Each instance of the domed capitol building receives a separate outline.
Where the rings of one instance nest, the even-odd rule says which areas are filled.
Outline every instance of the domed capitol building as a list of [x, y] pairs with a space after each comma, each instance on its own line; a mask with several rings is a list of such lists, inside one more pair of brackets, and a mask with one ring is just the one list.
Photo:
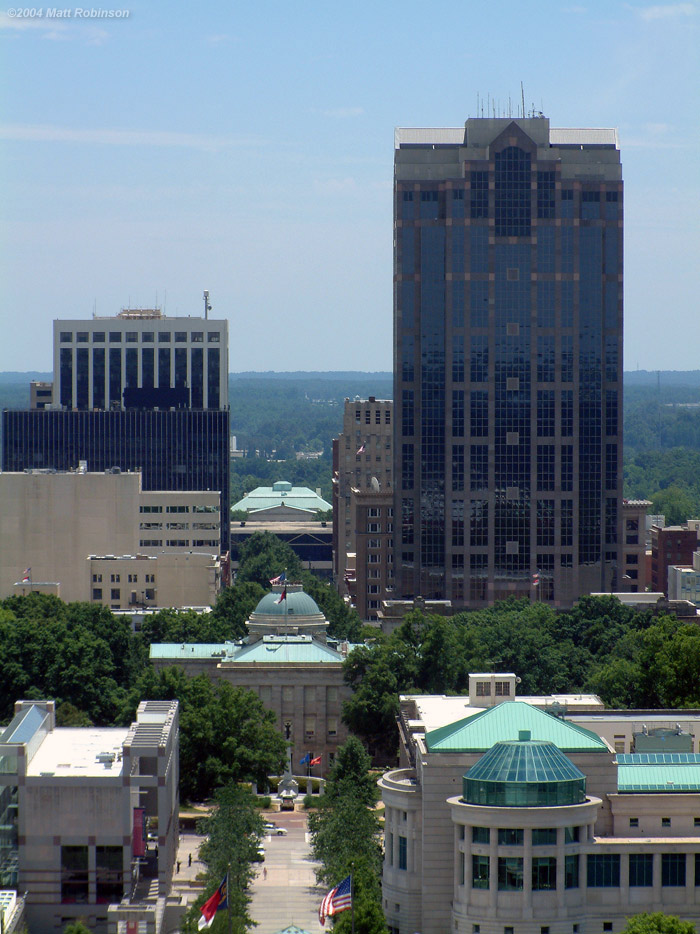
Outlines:
[[336, 750], [347, 740], [348, 732], [341, 720], [342, 706], [352, 693], [344, 683], [342, 665], [353, 645], [330, 639], [327, 634], [328, 622], [312, 597], [305, 593], [301, 584], [289, 583], [284, 585], [273, 585], [272, 590], [261, 599], [247, 621], [249, 635], [241, 641], [209, 644], [151, 644], [150, 657], [157, 671], [173, 666], [181, 667], [189, 676], [205, 674], [213, 680], [222, 678], [234, 685], [254, 691], [266, 707], [275, 713], [280, 731], [293, 742], [292, 760], [295, 765], [310, 752], [312, 759], [321, 756], [321, 764], [313, 773], [325, 775], [334, 761]]

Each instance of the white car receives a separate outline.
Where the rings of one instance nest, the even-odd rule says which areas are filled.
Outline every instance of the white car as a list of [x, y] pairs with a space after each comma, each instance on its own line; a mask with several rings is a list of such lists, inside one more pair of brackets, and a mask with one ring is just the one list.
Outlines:
[[268, 830], [271, 835], [283, 836], [287, 835], [288, 831], [285, 827], [273, 826], [275, 827]]

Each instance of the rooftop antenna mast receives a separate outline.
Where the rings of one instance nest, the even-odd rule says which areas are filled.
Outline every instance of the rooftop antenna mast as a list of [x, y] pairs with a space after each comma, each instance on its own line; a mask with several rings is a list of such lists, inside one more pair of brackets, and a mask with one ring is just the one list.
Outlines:
[[208, 313], [212, 310], [212, 306], [209, 302], [209, 290], [205, 289], [203, 293], [204, 306], [205, 316], [204, 314], [205, 319], [208, 319]]
[[525, 117], [525, 105], [524, 90], [523, 83], [521, 80], [521, 96], [522, 110], [522, 114], [523, 120]]

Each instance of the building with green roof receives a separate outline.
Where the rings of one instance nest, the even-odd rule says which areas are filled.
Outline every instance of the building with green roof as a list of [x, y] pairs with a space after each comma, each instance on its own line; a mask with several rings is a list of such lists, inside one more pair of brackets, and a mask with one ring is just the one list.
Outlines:
[[257, 487], [232, 506], [231, 511], [246, 511], [251, 519], [258, 521], [297, 521], [305, 516], [310, 518], [319, 512], [328, 512], [333, 506], [321, 497], [320, 490], [314, 491], [305, 487], [294, 487], [289, 481], [281, 480], [268, 487]]
[[316, 603], [299, 583], [277, 584], [259, 602], [247, 621], [248, 636], [241, 641], [210, 644], [173, 643], [150, 645], [150, 656], [156, 671], [176, 665], [192, 677], [203, 673], [213, 680], [223, 679], [234, 685], [254, 691], [266, 707], [275, 713], [280, 731], [292, 741], [292, 761], [297, 764], [308, 752], [315, 758], [321, 756], [321, 765], [314, 770], [314, 774], [325, 774], [333, 762], [337, 748], [347, 740], [348, 732], [341, 719], [342, 705], [352, 694], [343, 679], [343, 662], [354, 646], [327, 639], [328, 622]]
[[[399, 721], [400, 768], [384, 773], [379, 781], [385, 812], [385, 856], [382, 878], [384, 911], [390, 931], [427, 934], [560, 934], [620, 932], [632, 913], [663, 911], [700, 923], [700, 749], [700, 711], [606, 711], [591, 696], [581, 695], [517, 699], [515, 674], [471, 674], [469, 697], [402, 697]], [[638, 741], [644, 752], [617, 751]], [[690, 751], [664, 751], [685, 745]]]

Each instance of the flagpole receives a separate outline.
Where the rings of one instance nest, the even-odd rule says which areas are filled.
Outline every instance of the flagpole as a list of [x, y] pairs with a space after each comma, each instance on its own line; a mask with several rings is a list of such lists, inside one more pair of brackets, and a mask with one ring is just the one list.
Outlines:
[[355, 934], [354, 904], [353, 879], [353, 874], [351, 871], [350, 878], [350, 885], [351, 907], [351, 934]]
[[230, 881], [230, 862], [227, 868], [227, 888], [226, 895], [227, 899], [228, 917], [228, 934], [232, 934], [232, 927], [231, 904]]

